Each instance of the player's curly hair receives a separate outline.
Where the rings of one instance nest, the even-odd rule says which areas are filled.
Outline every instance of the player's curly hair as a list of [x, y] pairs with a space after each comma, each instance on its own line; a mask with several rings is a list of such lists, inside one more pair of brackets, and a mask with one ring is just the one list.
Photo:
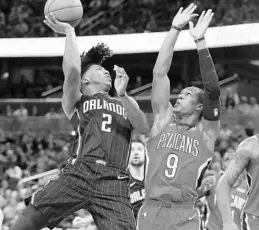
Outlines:
[[97, 45], [93, 47], [87, 52], [83, 52], [81, 56], [81, 76], [88, 70], [90, 66], [94, 64], [101, 65], [104, 60], [111, 57], [113, 54], [112, 50], [105, 44], [103, 43], [98, 43]]

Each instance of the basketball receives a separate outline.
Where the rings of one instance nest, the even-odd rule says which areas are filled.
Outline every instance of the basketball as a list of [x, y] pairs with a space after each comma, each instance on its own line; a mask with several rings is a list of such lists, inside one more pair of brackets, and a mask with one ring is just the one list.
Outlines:
[[68, 23], [72, 26], [74, 27], [78, 25], [82, 18], [83, 14], [83, 8], [80, 0], [48, 0], [45, 5], [44, 10], [44, 14], [46, 15], [52, 12], [59, 21]]

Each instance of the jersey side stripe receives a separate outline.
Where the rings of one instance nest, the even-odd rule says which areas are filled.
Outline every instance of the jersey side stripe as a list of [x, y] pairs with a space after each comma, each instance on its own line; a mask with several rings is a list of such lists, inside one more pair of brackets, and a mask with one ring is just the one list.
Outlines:
[[205, 172], [208, 168], [211, 162], [212, 158], [211, 156], [210, 158], [208, 158], [206, 162], [205, 162], [199, 167], [196, 181], [196, 189], [200, 187], [202, 182], [202, 178]]
[[211, 210], [208, 204], [207, 198], [206, 201], [206, 205], [205, 203], [207, 210], [205, 223], [205, 227], [207, 227], [209, 222], [209, 219], [211, 214]]
[[78, 124], [77, 132], [78, 134], [78, 144], [76, 152], [76, 158], [78, 158], [79, 154], [82, 144], [82, 137], [80, 131], [80, 124]]

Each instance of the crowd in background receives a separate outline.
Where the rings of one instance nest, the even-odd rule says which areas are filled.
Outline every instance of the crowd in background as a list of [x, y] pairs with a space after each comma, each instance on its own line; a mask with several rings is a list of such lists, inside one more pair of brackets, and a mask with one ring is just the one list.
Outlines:
[[[92, 16], [102, 13], [106, 16], [106, 20], [95, 28], [82, 35], [93, 34], [107, 34], [126, 33], [145, 32], [162, 31], [167, 30], [173, 15], [175, 14], [179, 7], [187, 5], [192, 2], [198, 5], [197, 13], [199, 13], [206, 8], [212, 8], [216, 13], [212, 25], [215, 26], [257, 22], [259, 19], [259, 6], [256, 0], [231, 0], [227, 1], [219, 0], [196, 0], [192, 1], [188, 0], [179, 0], [174, 2], [167, 0], [156, 1], [154, 0], [143, 0], [139, 1], [133, 0], [91, 0], [82, 2], [84, 9], [84, 18], [81, 23], [83, 24], [90, 20]], [[52, 36], [53, 34], [43, 23], [43, 11], [46, 0], [2, 0], [0, 6], [0, 37], [35, 37]], [[78, 28], [80, 35], [80, 25]], [[119, 10], [113, 11], [117, 8]], [[117, 12], [116, 14], [111, 12]]]
[[[0, 165], [1, 169], [0, 204], [0, 222], [2, 214], [2, 229], [5, 230], [11, 225], [25, 206], [23, 199], [31, 195], [37, 189], [44, 185], [47, 181], [36, 180], [23, 186], [18, 186], [19, 181], [23, 178], [50, 170], [63, 168], [66, 164], [69, 157], [73, 156], [73, 141], [74, 137], [70, 133], [66, 133], [55, 135], [51, 132], [36, 130], [23, 130], [5, 131], [1, 130], [0, 135]], [[220, 136], [216, 144], [215, 152], [215, 156], [211, 165], [211, 169], [217, 171], [221, 170], [221, 160], [225, 153], [230, 151], [234, 151], [239, 143], [248, 136], [252, 136], [255, 132], [254, 125], [249, 121], [246, 127], [238, 124], [232, 127], [223, 123]], [[92, 217], [85, 210], [80, 211], [69, 217], [60, 224], [58, 228], [65, 229], [79, 229], [86, 230], [95, 229]], [[251, 111], [253, 109], [258, 110], [258, 105], [254, 98], [250, 98], [250, 104], [245, 96], [240, 98], [241, 103], [238, 103], [239, 97], [236, 97], [235, 107], [232, 107], [232, 102], [230, 110], [235, 109], [244, 113]], [[198, 201], [196, 206], [204, 212], [204, 202]], [[223, 105], [229, 110], [229, 105], [227, 101], [232, 101], [228, 98]], [[23, 113], [28, 115], [25, 106], [22, 106]]]

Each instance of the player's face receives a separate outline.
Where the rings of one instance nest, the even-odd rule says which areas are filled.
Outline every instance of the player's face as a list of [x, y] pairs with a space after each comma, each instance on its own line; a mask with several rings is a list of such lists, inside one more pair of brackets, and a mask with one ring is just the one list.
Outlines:
[[143, 144], [138, 142], [132, 142], [131, 147], [131, 152], [129, 161], [131, 165], [136, 166], [140, 166], [144, 164], [145, 160], [145, 148]]
[[106, 69], [99, 65], [91, 65], [87, 72], [87, 76], [88, 76], [90, 83], [92, 83], [99, 86], [105, 90], [103, 91], [107, 91], [107, 92], [111, 89], [112, 85], [112, 81], [110, 73]]
[[193, 87], [189, 87], [184, 89], [183, 89], [180, 94], [179, 94], [174, 106], [174, 111], [177, 115], [181, 116], [182, 115], [191, 115], [198, 109], [196, 108], [202, 109], [202, 104], [197, 102], [197, 90]]

